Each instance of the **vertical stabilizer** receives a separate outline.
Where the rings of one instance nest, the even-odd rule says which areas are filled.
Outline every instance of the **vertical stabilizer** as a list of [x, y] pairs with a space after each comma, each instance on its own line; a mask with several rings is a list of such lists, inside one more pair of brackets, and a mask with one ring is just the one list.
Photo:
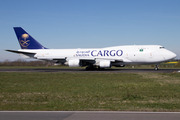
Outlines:
[[14, 27], [14, 30], [16, 34], [18, 40], [21, 47], [21, 49], [48, 49], [43, 46], [37, 41], [29, 34], [23, 29], [20, 27]]

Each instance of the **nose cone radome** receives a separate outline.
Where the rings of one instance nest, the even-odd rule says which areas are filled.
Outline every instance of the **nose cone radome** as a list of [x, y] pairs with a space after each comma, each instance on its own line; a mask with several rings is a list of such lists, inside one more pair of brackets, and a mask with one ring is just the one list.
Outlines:
[[172, 56], [174, 57], [172, 58], [174, 58], [178, 57], [177, 56], [174, 52]]
[[166, 54], [166, 59], [170, 60], [175, 58], [177, 55], [174, 53], [170, 51]]

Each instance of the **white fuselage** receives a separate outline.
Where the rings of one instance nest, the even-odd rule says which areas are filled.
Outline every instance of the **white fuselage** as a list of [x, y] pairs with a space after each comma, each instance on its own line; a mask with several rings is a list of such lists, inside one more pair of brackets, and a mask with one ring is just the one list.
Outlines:
[[157, 45], [131, 45], [127, 46], [121, 46], [109, 47], [98, 49], [100, 48], [80, 49], [21, 49], [18, 51], [23, 51], [31, 53], [36, 53], [35, 55], [31, 56], [30, 57], [43, 60], [59, 60], [60, 63], [62, 61], [60, 60], [65, 60], [67, 62], [70, 60], [79, 60], [86, 61], [90, 60], [90, 61], [94, 60], [94, 65], [98, 65], [100, 61], [109, 61], [112, 63], [110, 64], [115, 66], [119, 65], [136, 64], [150, 64], [154, 63], [159, 64], [157, 63], [168, 61], [176, 57], [176, 56], [177, 55], [161, 46]]

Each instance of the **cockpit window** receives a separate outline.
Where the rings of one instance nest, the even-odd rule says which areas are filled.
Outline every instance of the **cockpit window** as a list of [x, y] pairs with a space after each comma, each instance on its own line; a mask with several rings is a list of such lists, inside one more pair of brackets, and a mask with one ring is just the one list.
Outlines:
[[164, 47], [160, 47], [160, 49], [164, 49]]

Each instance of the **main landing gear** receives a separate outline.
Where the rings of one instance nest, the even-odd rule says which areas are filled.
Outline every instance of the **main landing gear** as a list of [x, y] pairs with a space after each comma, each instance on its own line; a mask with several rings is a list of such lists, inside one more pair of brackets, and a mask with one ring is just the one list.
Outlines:
[[95, 70], [97, 68], [92, 65], [88, 65], [86, 68], [86, 70]]
[[157, 64], [156, 64], [155, 68], [153, 69], [157, 71], [158, 69], [159, 71], [159, 68]]
[[99, 66], [97, 67], [92, 65], [88, 65], [86, 68], [86, 70], [104, 70], [104, 68], [100, 68]]

